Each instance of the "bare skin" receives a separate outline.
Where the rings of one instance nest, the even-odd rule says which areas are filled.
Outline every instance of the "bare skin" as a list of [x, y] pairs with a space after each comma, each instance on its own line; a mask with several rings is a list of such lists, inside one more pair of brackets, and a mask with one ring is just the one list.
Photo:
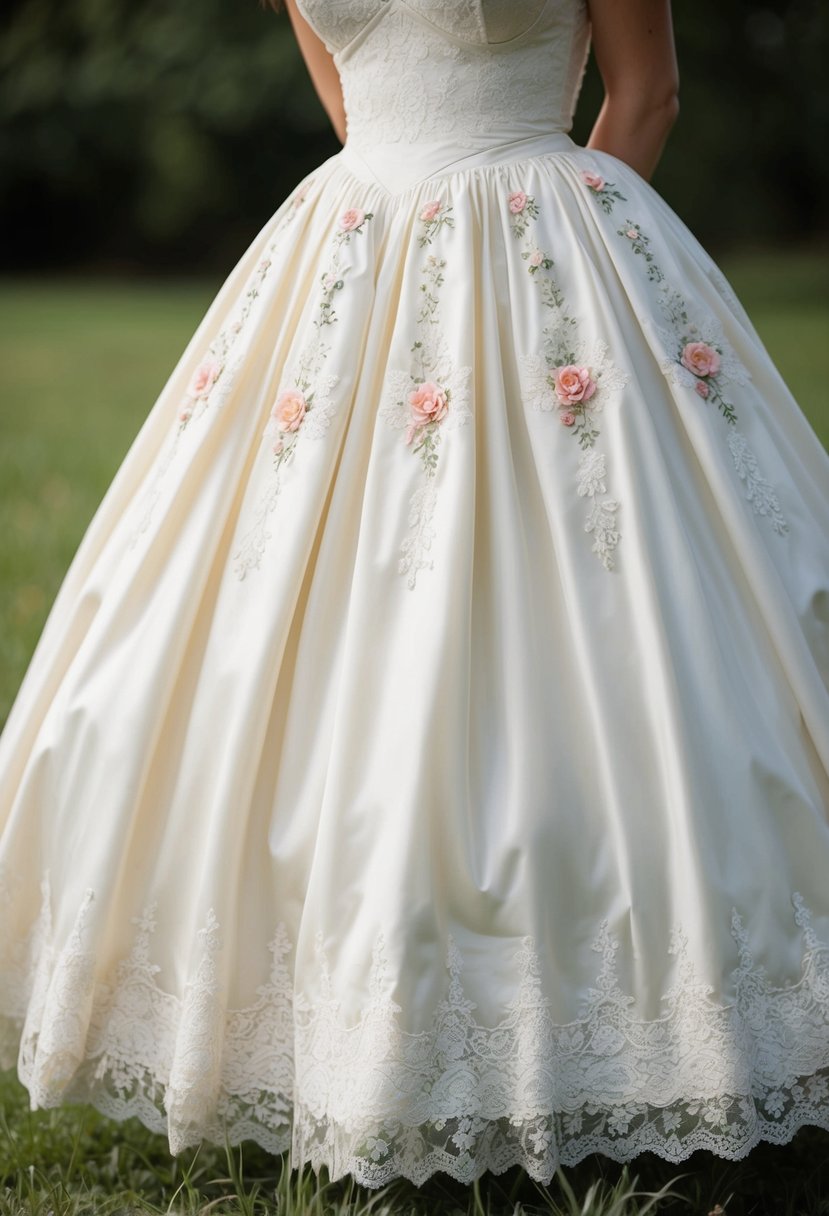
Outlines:
[[313, 83], [322, 104], [340, 141], [344, 143], [346, 138], [346, 120], [340, 79], [331, 54], [326, 48], [323, 42], [297, 9], [295, 0], [285, 0], [285, 5], [298, 43]]
[[[652, 176], [677, 115], [679, 80], [669, 0], [588, 0], [593, 50], [605, 90], [605, 99], [586, 146], [611, 153], [631, 166], [646, 180]], [[286, 0], [286, 7], [304, 60], [319, 98], [341, 142], [346, 140], [346, 118], [339, 75], [330, 52], [296, 7], [296, 0]]]
[[627, 163], [646, 179], [650, 178], [659, 160], [669, 133], [678, 115], [678, 94], [679, 80], [669, 0], [588, 0], [592, 29], [592, 47], [605, 90], [605, 98], [587, 144], [591, 148], [608, 152]]

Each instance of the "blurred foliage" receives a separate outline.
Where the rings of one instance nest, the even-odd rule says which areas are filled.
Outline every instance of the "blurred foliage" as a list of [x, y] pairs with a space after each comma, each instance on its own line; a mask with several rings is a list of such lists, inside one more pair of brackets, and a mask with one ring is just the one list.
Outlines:
[[[286, 15], [276, 15], [253, 0], [106, 0], [5, 0], [0, 26], [0, 207], [7, 264], [17, 270], [49, 266], [179, 270], [226, 269], [299, 178], [340, 148], [307, 76]], [[680, 3], [673, 6], [681, 73], [681, 115], [653, 183], [706, 245], [715, 251], [737, 241], [781, 243], [795, 237], [827, 236], [825, 199], [829, 188], [829, 92], [820, 85], [829, 57], [829, 7], [824, 0], [699, 0]], [[602, 95], [594, 64], [590, 66], [573, 135], [584, 143]]]

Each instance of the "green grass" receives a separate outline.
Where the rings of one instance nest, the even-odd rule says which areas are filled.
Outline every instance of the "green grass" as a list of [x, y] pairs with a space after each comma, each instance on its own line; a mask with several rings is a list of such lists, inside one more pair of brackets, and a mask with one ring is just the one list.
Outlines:
[[[0, 1081], [0, 1216], [34, 1213], [44, 1216], [86, 1212], [277, 1213], [283, 1216], [353, 1216], [359, 1213], [403, 1213], [420, 1216], [520, 1216], [524, 1213], [619, 1216], [645, 1211], [647, 1199], [629, 1197], [630, 1190], [672, 1189], [684, 1198], [663, 1197], [659, 1209], [707, 1215], [718, 1203], [732, 1216], [744, 1213], [817, 1216], [829, 1212], [829, 1133], [804, 1128], [787, 1147], [759, 1146], [743, 1162], [731, 1163], [700, 1153], [677, 1167], [646, 1154], [626, 1169], [596, 1156], [561, 1174], [547, 1190], [538, 1188], [517, 1170], [470, 1190], [438, 1177], [420, 1191], [402, 1182], [376, 1194], [347, 1183], [328, 1185], [249, 1144], [232, 1153], [210, 1145], [174, 1160], [163, 1137], [153, 1135], [135, 1121], [115, 1124], [82, 1107], [31, 1113], [21, 1085], [9, 1074]], [[0, 635], [0, 722], [5, 717], [64, 572], [97, 505], [162, 384], [213, 295], [218, 284], [8, 283], [0, 284]], [[823, 444], [829, 445], [829, 254], [769, 257], [757, 255], [722, 260], [723, 267]]]
[[705, 1216], [719, 1205], [728, 1216], [825, 1216], [829, 1213], [829, 1133], [806, 1127], [785, 1147], [759, 1146], [740, 1162], [729, 1162], [701, 1152], [676, 1166], [647, 1153], [624, 1166], [597, 1155], [558, 1173], [548, 1187], [538, 1185], [517, 1168], [468, 1188], [437, 1174], [419, 1189], [401, 1179], [376, 1192], [361, 1188], [348, 1178], [335, 1183], [306, 1169], [292, 1171], [288, 1157], [273, 1157], [250, 1143], [231, 1150], [205, 1144], [176, 1158], [170, 1157], [165, 1137], [150, 1133], [134, 1119], [117, 1124], [80, 1105], [30, 1113], [23, 1088], [8, 1074], [0, 1077], [0, 1216], [75, 1216], [79, 1213], [173, 1213], [191, 1216], [210, 1212], [236, 1216], [459, 1216], [631, 1216], [651, 1210]]
[[825, 446], [829, 449], [829, 249], [787, 255], [758, 253], [722, 259], [720, 264], [749, 313], [774, 361]]

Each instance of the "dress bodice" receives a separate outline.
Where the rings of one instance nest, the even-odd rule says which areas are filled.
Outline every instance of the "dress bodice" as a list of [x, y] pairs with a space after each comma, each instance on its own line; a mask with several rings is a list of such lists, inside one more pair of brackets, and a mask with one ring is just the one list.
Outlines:
[[331, 51], [341, 77], [347, 121], [347, 146], [379, 179], [392, 178], [398, 185], [467, 156], [499, 145], [530, 140], [570, 128], [589, 48], [590, 28], [585, 0], [297, 0], [303, 14]]

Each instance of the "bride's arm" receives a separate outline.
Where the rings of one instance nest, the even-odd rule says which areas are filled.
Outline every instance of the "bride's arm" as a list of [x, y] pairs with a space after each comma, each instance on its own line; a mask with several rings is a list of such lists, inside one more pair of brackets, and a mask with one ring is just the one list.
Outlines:
[[645, 178], [650, 178], [658, 162], [668, 135], [678, 115], [678, 71], [672, 26], [670, 0], [588, 0], [592, 31], [593, 50], [605, 90], [604, 102], [587, 144], [591, 148], [606, 151], [625, 161]]
[[341, 142], [346, 142], [346, 123], [340, 79], [331, 54], [326, 48], [323, 42], [299, 12], [294, 0], [286, 0], [286, 6], [299, 46], [315, 88]]

